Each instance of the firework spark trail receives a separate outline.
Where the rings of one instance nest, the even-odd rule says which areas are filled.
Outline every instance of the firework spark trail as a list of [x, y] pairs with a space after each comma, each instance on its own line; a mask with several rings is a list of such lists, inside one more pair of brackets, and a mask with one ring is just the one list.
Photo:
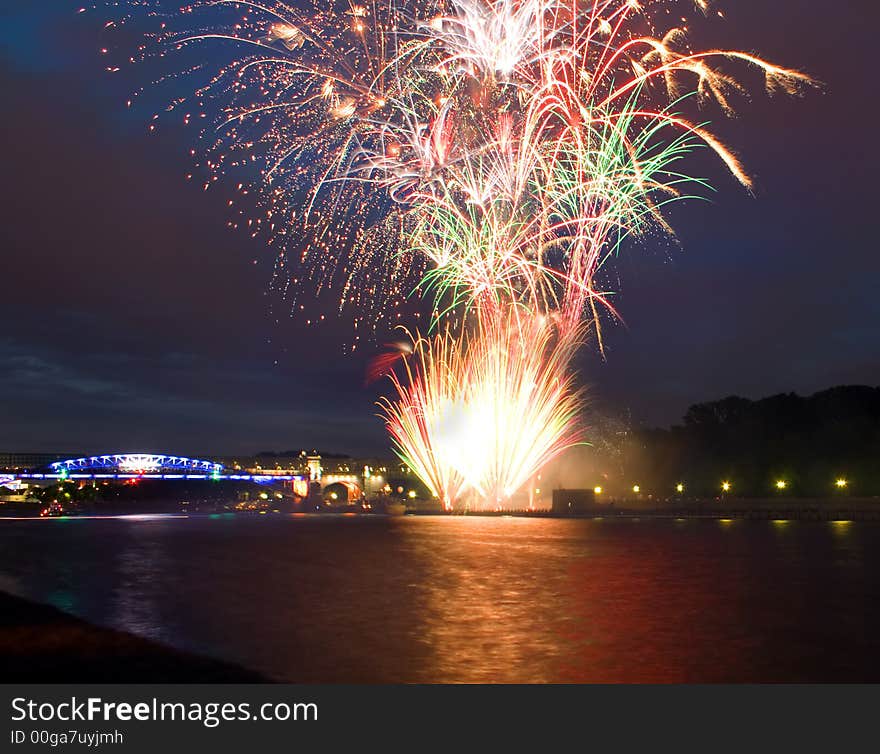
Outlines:
[[[557, 0], [462, 0], [420, 3], [411, 10], [394, 2], [369, 3], [212, 0], [183, 8], [184, 30], [166, 28], [156, 36], [162, 50], [200, 44], [227, 45], [233, 60], [196, 93], [206, 110], [212, 100], [221, 106], [208, 165], [219, 174], [260, 166], [265, 183], [265, 214], [248, 222], [284, 237], [301, 239], [296, 258], [320, 285], [341, 274], [341, 306], [353, 299], [400, 299], [408, 292], [407, 265], [422, 271], [417, 258], [427, 257], [433, 278], [447, 275], [455, 287], [480, 291], [473, 277], [486, 274], [482, 284], [556, 299], [569, 277], [575, 291], [592, 291], [586, 281], [609, 251], [608, 234], [620, 229], [622, 235], [665, 225], [654, 198], [678, 194], [689, 176], [669, 172], [670, 164], [700, 143], [712, 149], [743, 184], [750, 187], [749, 177], [733, 153], [699, 123], [692, 123], [668, 106], [689, 96], [733, 110], [731, 98], [744, 92], [734, 76], [713, 67], [713, 61], [737, 62], [763, 72], [768, 90], [792, 92], [810, 82], [806, 76], [734, 50], [691, 51], [684, 23], [664, 30], [666, 19], [682, 18], [688, 2], [669, 0], [603, 0], [575, 5]], [[474, 260], [475, 248], [448, 238], [431, 254], [410, 255], [409, 231], [436, 212], [479, 223], [481, 210], [490, 211], [506, 253], [481, 244], [486, 260]], [[555, 182], [576, 181], [562, 202]], [[193, 30], [195, 18], [205, 18], [203, 29]], [[229, 12], [213, 26], [212, 13]], [[596, 223], [606, 223], [607, 233], [596, 232]], [[382, 270], [388, 270], [384, 286], [377, 281]], [[530, 242], [530, 228], [541, 232]]]
[[[420, 3], [305, 0], [296, 5], [276, 0], [205, 0], [183, 8], [184, 29], [166, 20], [153, 38], [162, 52], [205, 44], [227, 46], [233, 59], [191, 98], [203, 112], [218, 102], [220, 112], [208, 151], [208, 165], [216, 177], [260, 168], [264, 201], [261, 215], [246, 222], [285, 243], [279, 267], [287, 276], [324, 286], [338, 280], [341, 306], [360, 304], [381, 320], [415, 288], [433, 296], [435, 337], [415, 337], [415, 353], [405, 360], [406, 377], [391, 376], [398, 398], [383, 405], [399, 453], [448, 504], [469, 488], [492, 498], [507, 495], [572, 435], [570, 361], [591, 318], [601, 348], [600, 311], [612, 311], [598, 274], [627, 237], [670, 231], [663, 208], [707, 186], [680, 168], [682, 159], [699, 146], [711, 150], [745, 188], [752, 183], [739, 159], [703, 124], [683, 114], [694, 106], [712, 104], [728, 115], [746, 92], [736, 71], [747, 68], [762, 74], [767, 91], [793, 94], [812, 84], [808, 76], [736, 50], [694, 50], [685, 16], [693, 8], [708, 16], [711, 2], [676, 0], [430, 0]], [[478, 424], [494, 427], [486, 442], [447, 443], [440, 418], [450, 411], [479, 436]], [[539, 386], [528, 426], [512, 426], [499, 401], [522, 411], [526, 383]], [[466, 325], [457, 336], [439, 323], [450, 312]], [[528, 333], [536, 348], [516, 347]], [[473, 451], [461, 459], [454, 451], [470, 445]], [[499, 361], [502, 343], [512, 354]]]

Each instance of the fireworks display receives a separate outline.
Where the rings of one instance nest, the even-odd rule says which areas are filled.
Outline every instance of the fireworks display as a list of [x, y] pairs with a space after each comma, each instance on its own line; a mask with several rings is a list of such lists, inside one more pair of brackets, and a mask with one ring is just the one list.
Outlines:
[[471, 327], [456, 335], [447, 330], [432, 338], [414, 338], [414, 359], [405, 361], [405, 380], [390, 372], [398, 398], [382, 402], [387, 424], [399, 453], [449, 510], [461, 498], [474, 508], [507, 500], [546, 462], [580, 437], [575, 419], [581, 407], [580, 394], [573, 388], [567, 369], [575, 339], [569, 338], [567, 343], [554, 342], [556, 331], [547, 318], [513, 310], [500, 317], [501, 311], [483, 312]]
[[213, 0], [194, 4], [167, 18], [149, 5], [159, 25], [144, 53], [184, 53], [193, 45], [215, 45], [229, 56], [227, 65], [209, 73], [198, 63], [185, 75], [203, 79], [192, 97], [173, 103], [191, 118], [207, 119], [209, 181], [238, 174], [242, 192], [258, 170], [261, 201], [259, 215], [241, 220], [280, 243], [278, 274], [287, 280], [340, 290], [339, 306], [358, 305], [380, 323], [414, 290], [431, 299], [434, 313], [427, 335], [413, 334], [410, 351], [389, 372], [396, 395], [381, 405], [397, 451], [448, 508], [465, 499], [494, 506], [506, 500], [551, 458], [579, 439], [580, 396], [572, 384], [571, 357], [592, 331], [601, 345], [600, 312], [611, 308], [597, 275], [627, 237], [672, 232], [662, 214], [667, 204], [699, 191], [705, 182], [686, 173], [681, 160], [695, 148], [708, 148], [747, 189], [752, 182], [738, 158], [691, 113], [704, 106], [729, 114], [747, 92], [740, 80], [761, 77], [768, 92], [796, 93], [811, 82], [805, 75], [735, 50], [700, 50], [692, 45], [688, 17], [722, 15], [704, 0], [474, 0], [353, 2]]

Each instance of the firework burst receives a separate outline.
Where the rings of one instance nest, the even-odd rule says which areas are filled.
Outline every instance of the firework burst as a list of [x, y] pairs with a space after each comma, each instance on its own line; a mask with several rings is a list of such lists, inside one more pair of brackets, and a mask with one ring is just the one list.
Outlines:
[[430, 487], [448, 510], [463, 499], [470, 508], [501, 506], [544, 464], [583, 438], [575, 419], [582, 406], [582, 394], [573, 387], [568, 365], [575, 339], [561, 342], [551, 320], [524, 310], [481, 312], [469, 328], [456, 335], [448, 330], [429, 338], [416, 336], [404, 359], [405, 379], [391, 373], [398, 398], [380, 402], [389, 431], [400, 455]]
[[[666, 204], [699, 192], [706, 184], [680, 167], [689, 151], [708, 148], [745, 188], [752, 182], [738, 158], [701, 122], [684, 113], [707, 104], [728, 115], [746, 92], [738, 75], [749, 68], [763, 78], [767, 92], [797, 93], [812, 83], [807, 76], [736, 50], [701, 50], [693, 46], [686, 17], [692, 10], [707, 15], [713, 6], [705, 0], [597, 0], [575, 3], [552, 0], [441, 0], [417, 3], [383, 2], [209, 0], [187, 6], [152, 37], [160, 53], [211, 44], [229, 51], [230, 61], [198, 88], [192, 99], [203, 112], [220, 112], [206, 135], [211, 178], [258, 169], [263, 200], [260, 216], [246, 220], [282, 242], [279, 275], [339, 289], [339, 305], [359, 304], [379, 320], [415, 289], [433, 296], [435, 335], [416, 338], [402, 376], [390, 371], [397, 397], [382, 406], [399, 453], [448, 505], [468, 489], [495, 502], [509, 494], [579, 433], [573, 423], [579, 400], [570, 378], [570, 356], [583, 340], [585, 313], [599, 335], [600, 310], [611, 310], [597, 275], [625, 239], [652, 231], [672, 233], [662, 213]], [[455, 333], [442, 315], [451, 313], [464, 325]]]

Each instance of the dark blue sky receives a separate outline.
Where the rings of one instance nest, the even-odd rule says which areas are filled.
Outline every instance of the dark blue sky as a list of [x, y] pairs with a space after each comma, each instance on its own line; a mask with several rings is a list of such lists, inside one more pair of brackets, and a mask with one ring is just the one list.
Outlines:
[[[140, 83], [136, 72], [103, 73], [104, 13], [77, 14], [74, 1], [44, 0], [38, 3], [4, 3], [0, 12], [0, 82], [3, 91], [2, 286], [0, 290], [0, 449], [101, 451], [145, 449], [208, 454], [313, 447], [360, 453], [386, 449], [387, 442], [373, 405], [377, 388], [364, 388], [365, 366], [379, 345], [351, 357], [342, 350], [352, 331], [347, 319], [312, 328], [297, 319], [273, 322], [267, 290], [274, 254], [261, 243], [227, 230], [223, 191], [205, 193], [184, 178], [195, 133], [170, 126], [148, 135], [149, 109], [125, 109], [126, 95]], [[746, 196], [732, 181], [718, 176], [712, 200], [677, 209], [674, 219], [681, 247], [655, 241], [629, 251], [617, 262], [616, 302], [627, 324], [606, 329], [607, 360], [585, 352], [580, 364], [596, 408], [625, 411], [639, 424], [668, 424], [678, 419], [689, 404], [734, 393], [752, 397], [792, 390], [807, 393], [840, 383], [880, 384], [880, 300], [874, 292], [880, 273], [876, 238], [878, 110], [872, 36], [880, 18], [875, 2], [856, 0], [834, 7], [804, 0], [738, 0], [724, 4], [727, 20], [717, 31], [725, 43], [807, 71], [827, 84], [825, 90], [794, 101], [757, 95], [736, 120], [716, 126], [757, 178], [757, 197]]]

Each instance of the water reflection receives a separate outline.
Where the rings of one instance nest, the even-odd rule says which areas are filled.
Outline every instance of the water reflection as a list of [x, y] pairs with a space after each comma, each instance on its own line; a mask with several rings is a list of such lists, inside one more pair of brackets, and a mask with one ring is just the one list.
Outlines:
[[[427, 526], [412, 526], [405, 532], [417, 557], [430, 564], [430, 577], [422, 585], [425, 602], [418, 633], [422, 642], [432, 649], [429, 663], [418, 669], [418, 680], [427, 681], [438, 678], [467, 682], [511, 682], [527, 678], [535, 682], [550, 682], [556, 678], [561, 659], [568, 650], [564, 621], [557, 615], [565, 609], [557, 603], [566, 578], [567, 560], [585, 554], [589, 547], [535, 526], [528, 520], [516, 519], [511, 522], [487, 518], [468, 520], [438, 519]], [[436, 549], [442, 543], [446, 556]]]
[[459, 517], [301, 517], [277, 515], [81, 521], [75, 527], [52, 522], [0, 521], [0, 584], [13, 585], [18, 593], [55, 604], [88, 619], [233, 661], [280, 679], [305, 682], [372, 681], [444, 682], [785, 681], [880, 680], [880, 653], [874, 640], [880, 626], [880, 525], [861, 522], [584, 520]]
[[[174, 586], [168, 580], [177, 580], [168, 571], [167, 535], [155, 528], [168, 526], [172, 523], [156, 517], [139, 517], [120, 527], [118, 548], [115, 552], [116, 559], [113, 595], [109, 623], [136, 634], [160, 641], [167, 640], [169, 632], [163, 622], [159, 606], [163, 593]], [[145, 521], [153, 522], [151, 527], [141, 525]]]

